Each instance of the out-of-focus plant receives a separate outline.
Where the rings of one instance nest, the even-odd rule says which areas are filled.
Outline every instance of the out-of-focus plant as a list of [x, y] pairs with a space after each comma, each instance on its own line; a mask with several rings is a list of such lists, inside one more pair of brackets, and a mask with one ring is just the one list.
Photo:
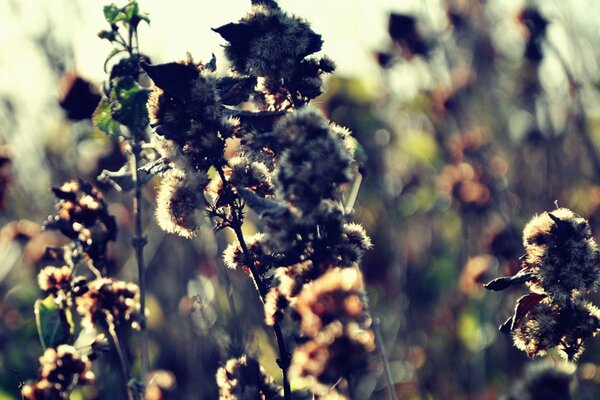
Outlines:
[[[69, 398], [71, 391], [79, 384], [93, 383], [94, 374], [90, 370], [90, 358], [97, 356], [97, 351], [105, 351], [103, 333], [108, 334], [120, 359], [126, 383], [131, 379], [129, 362], [116, 328], [127, 326], [140, 329], [139, 288], [134, 284], [103, 276], [108, 242], [116, 240], [117, 227], [114, 217], [110, 215], [100, 192], [89, 183], [73, 180], [52, 189], [58, 199], [56, 215], [50, 217], [44, 228], [59, 231], [70, 241], [62, 247], [48, 247], [46, 259], [54, 265], [45, 266], [38, 274], [38, 285], [47, 296], [35, 303], [35, 315], [40, 341], [46, 352], [40, 359], [40, 380], [25, 384], [20, 393], [29, 400]], [[93, 337], [97, 337], [86, 344], [83, 352], [73, 346], [78, 338]], [[137, 394], [128, 385], [127, 392], [130, 399], [136, 398]]]

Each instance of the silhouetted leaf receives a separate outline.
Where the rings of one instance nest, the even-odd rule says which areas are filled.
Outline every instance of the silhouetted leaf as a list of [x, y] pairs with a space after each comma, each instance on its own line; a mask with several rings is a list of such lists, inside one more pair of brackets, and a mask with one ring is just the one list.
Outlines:
[[540, 294], [531, 292], [525, 295], [518, 299], [515, 308], [510, 327], [510, 331], [514, 330], [514, 329], [522, 320], [527, 314], [531, 310], [545, 298], [548, 297], [544, 294]]
[[223, 37], [223, 38], [231, 43], [237, 44], [249, 42], [249, 40], [255, 36], [252, 28], [246, 24], [240, 23], [229, 23], [217, 28], [212, 28], [212, 30], [216, 32]]
[[193, 80], [198, 77], [198, 71], [194, 66], [185, 64], [172, 62], [164, 64], [151, 65], [142, 61], [141, 66], [156, 85], [170, 95], [184, 100], [189, 97], [190, 89], [190, 85]]
[[503, 290], [512, 285], [521, 284], [533, 279], [533, 275], [528, 273], [518, 273], [517, 275], [497, 278], [491, 281], [484, 285], [486, 289], [494, 291], [499, 291]]

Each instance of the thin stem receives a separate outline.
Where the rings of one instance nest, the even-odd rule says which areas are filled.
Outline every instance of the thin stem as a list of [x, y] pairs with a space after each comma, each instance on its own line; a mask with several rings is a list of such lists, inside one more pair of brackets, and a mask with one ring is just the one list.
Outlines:
[[142, 184], [138, 167], [140, 163], [141, 154], [141, 132], [134, 132], [134, 142], [132, 148], [133, 156], [131, 160], [135, 189], [133, 201], [133, 208], [135, 223], [135, 235], [132, 239], [132, 244], [135, 250], [138, 268], [140, 296], [141, 324], [141, 329], [140, 333], [141, 339], [141, 349], [140, 354], [141, 358], [140, 381], [145, 385], [149, 367], [149, 353], [148, 344], [149, 340], [146, 319], [146, 269], [144, 264], [143, 249], [147, 242], [147, 238], [143, 235], [142, 212]]
[[[285, 341], [279, 322], [276, 321], [273, 327], [276, 337], [280, 357], [278, 361], [278, 364], [282, 371], [283, 378], [284, 398], [286, 400], [291, 400], [291, 388], [287, 374], [288, 372], [290, 361], [290, 357], [286, 346]], [[267, 292], [267, 290], [253, 262], [253, 257], [246, 244], [241, 229], [241, 223], [234, 223], [231, 226], [235, 233], [245, 258], [247, 264], [251, 272], [260, 295], [261, 301], [264, 302]]]
[[233, 347], [237, 353], [237, 351], [243, 348], [243, 344], [242, 333], [239, 321], [234, 297], [233, 296], [233, 287], [230, 279], [228, 274], [220, 269], [219, 270], [219, 275], [224, 279], [227, 292], [227, 297], [230, 309], [231, 316], [231, 322], [233, 330]]
[[[241, 209], [235, 206], [233, 200], [230, 205], [232, 212], [233, 220], [229, 222], [229, 226], [234, 232], [242, 250], [246, 263], [250, 270], [260, 296], [261, 301], [264, 303], [267, 293], [267, 289], [254, 263], [254, 258], [252, 254], [249, 250], [246, 243], [241, 229], [242, 221]], [[288, 371], [290, 362], [290, 358], [279, 322], [275, 321], [273, 328], [275, 334], [279, 352], [279, 357], [278, 364], [282, 371], [282, 375], [284, 394], [284, 400], [291, 400], [291, 389], [288, 377]], [[229, 183], [221, 166], [215, 166], [225, 187]]]
[[386, 381], [388, 389], [388, 395], [389, 399], [394, 400], [398, 400], [392, 375], [390, 365], [382, 335], [378, 319], [373, 317], [372, 328], [375, 335], [376, 345], [378, 349], [379, 354], [383, 364], [384, 370], [384, 374]]
[[131, 376], [126, 356], [122, 348], [116, 332], [114, 321], [112, 319], [112, 315], [106, 313], [106, 321], [109, 334], [113, 342], [113, 344], [118, 355], [125, 380], [126, 391], [129, 400], [134, 400], [135, 398], [129, 385], [129, 381]]
[[[385, 347], [378, 319], [371, 315], [372, 319], [371, 329], [372, 329], [375, 335], [375, 341], [384, 369], [384, 373], [387, 389], [389, 400], [397, 400], [397, 398], [389, 361]], [[355, 202], [358, 196], [358, 192], [362, 181], [362, 175], [359, 173], [354, 181], [351, 193], [344, 207], [344, 212], [347, 214], [351, 213], [354, 207]], [[365, 304], [368, 308], [369, 300], [369, 295], [365, 287], [363, 290], [363, 295], [366, 300]], [[351, 387], [351, 383], [347, 376], [349, 388]], [[362, 273], [359, 266], [357, 263], [356, 268]]]
[[[140, 380], [143, 386], [146, 384], [147, 377], [149, 369], [149, 337], [147, 328], [146, 309], [146, 270], [144, 262], [143, 253], [144, 246], [147, 244], [147, 239], [143, 232], [142, 211], [143, 211], [142, 200], [142, 188], [143, 184], [141, 178], [139, 168], [141, 164], [141, 157], [142, 147], [144, 143], [143, 136], [143, 131], [137, 130], [132, 132], [132, 142], [131, 144], [133, 156], [130, 160], [131, 164], [132, 177], [135, 185], [133, 203], [133, 209], [135, 224], [135, 234], [132, 240], [138, 267], [138, 282], [140, 293], [140, 308], [141, 312], [140, 331], [140, 339], [141, 343], [140, 356], [141, 360], [140, 367]], [[131, 57], [139, 55], [139, 41], [136, 27], [129, 24], [128, 34], [127, 49]], [[137, 44], [133, 45], [134, 36]]]

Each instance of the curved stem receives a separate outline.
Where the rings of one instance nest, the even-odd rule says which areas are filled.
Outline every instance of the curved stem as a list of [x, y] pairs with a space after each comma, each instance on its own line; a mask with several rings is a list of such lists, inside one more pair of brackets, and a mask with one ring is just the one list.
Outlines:
[[[273, 329], [275, 334], [279, 352], [279, 357], [278, 364], [282, 371], [283, 377], [284, 399], [289, 400], [291, 397], [291, 388], [287, 374], [288, 372], [290, 361], [290, 356], [287, 350], [284, 337], [279, 322], [275, 322]], [[261, 301], [264, 302], [267, 292], [267, 290], [253, 262], [253, 257], [246, 244], [241, 229], [241, 223], [234, 223], [231, 227], [234, 231], [242, 249], [243, 254], [259, 292]]]
[[[235, 201], [232, 201], [230, 205], [232, 212], [232, 219], [229, 223], [229, 226], [234, 232], [242, 250], [246, 264], [251, 272], [254, 281], [259, 293], [261, 301], [264, 302], [268, 289], [265, 285], [254, 263], [254, 258], [246, 243], [241, 229], [242, 223], [241, 209], [234, 205]], [[291, 400], [291, 389], [288, 377], [288, 371], [290, 363], [290, 356], [286, 346], [285, 340], [279, 322], [276, 321], [273, 327], [278, 347], [279, 355], [278, 364], [282, 371], [283, 378], [284, 400]], [[228, 185], [229, 183], [221, 166], [215, 166], [224, 186]]]

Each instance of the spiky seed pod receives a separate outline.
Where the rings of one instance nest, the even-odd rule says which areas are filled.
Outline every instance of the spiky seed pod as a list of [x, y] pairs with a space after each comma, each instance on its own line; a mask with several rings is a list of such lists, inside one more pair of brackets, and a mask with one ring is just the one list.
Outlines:
[[288, 77], [292, 75], [297, 64], [305, 57], [320, 50], [322, 45], [321, 35], [315, 34], [307, 23], [298, 18], [289, 16], [275, 5], [270, 6], [260, 4], [253, 6], [251, 11], [238, 23], [230, 23], [214, 30], [229, 42], [225, 47], [226, 56], [232, 63], [235, 70], [245, 75], [262, 76], [276, 75], [282, 77]]
[[230, 182], [237, 187], [243, 187], [251, 190], [261, 197], [271, 196], [273, 193], [273, 185], [271, 177], [271, 174], [266, 165], [261, 162], [251, 161], [243, 157], [236, 157], [229, 160], [231, 168]]

